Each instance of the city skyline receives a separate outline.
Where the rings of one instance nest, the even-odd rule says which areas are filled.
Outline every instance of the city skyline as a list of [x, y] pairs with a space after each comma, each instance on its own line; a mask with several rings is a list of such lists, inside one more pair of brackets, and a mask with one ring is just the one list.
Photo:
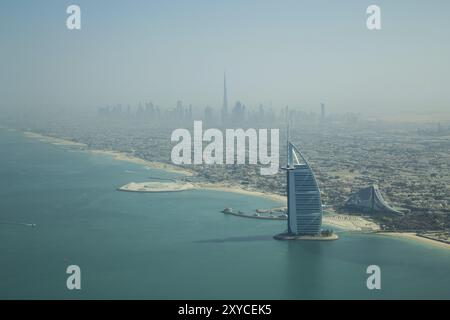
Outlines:
[[[150, 98], [161, 105], [169, 105], [178, 100], [188, 101], [193, 105], [221, 107], [222, 103], [221, 76], [225, 70], [227, 74], [229, 101], [240, 101], [247, 106], [272, 103], [276, 108], [316, 105], [323, 101], [330, 113], [351, 112], [366, 114], [391, 114], [435, 112], [444, 113], [450, 104], [450, 95], [446, 87], [450, 72], [450, 44], [441, 40], [447, 38], [450, 27], [446, 14], [449, 3], [441, 0], [430, 7], [426, 1], [377, 1], [382, 11], [383, 30], [370, 31], [366, 27], [368, 1], [348, 1], [344, 3], [330, 3], [322, 1], [286, 1], [283, 6], [274, 1], [211, 3], [201, 1], [164, 3], [137, 1], [131, 6], [119, 3], [79, 1], [82, 14], [82, 30], [70, 31], [65, 27], [66, 5], [55, 0], [37, 4], [23, 1], [1, 3], [2, 71], [0, 78], [1, 108], [47, 108], [84, 110], [129, 101], [144, 101]], [[20, 19], [11, 19], [16, 14]]]

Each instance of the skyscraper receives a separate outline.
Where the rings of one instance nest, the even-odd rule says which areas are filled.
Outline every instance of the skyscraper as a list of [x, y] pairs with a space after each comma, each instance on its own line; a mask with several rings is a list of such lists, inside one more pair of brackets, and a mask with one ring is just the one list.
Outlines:
[[[301, 153], [293, 144], [288, 141], [288, 156], [286, 169], [287, 173], [288, 216], [288, 234], [299, 236], [315, 236], [320, 234], [322, 222], [322, 205], [320, 191], [313, 172], [310, 167], [307, 161]], [[299, 159], [303, 161], [301, 163]]]
[[321, 120], [323, 121], [325, 118], [325, 104], [323, 103], [321, 103]]
[[224, 72], [224, 87], [223, 104], [221, 114], [222, 123], [224, 123], [227, 121], [228, 115], [228, 105], [227, 92], [226, 79], [226, 75]]

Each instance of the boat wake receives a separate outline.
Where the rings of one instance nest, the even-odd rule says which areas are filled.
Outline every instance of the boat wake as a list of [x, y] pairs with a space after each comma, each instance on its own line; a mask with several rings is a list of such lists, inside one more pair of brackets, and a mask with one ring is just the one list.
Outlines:
[[36, 224], [32, 223], [15, 222], [11, 222], [7, 221], [8, 222], [0, 221], [0, 224], [14, 225], [18, 225], [32, 227], [36, 227]]

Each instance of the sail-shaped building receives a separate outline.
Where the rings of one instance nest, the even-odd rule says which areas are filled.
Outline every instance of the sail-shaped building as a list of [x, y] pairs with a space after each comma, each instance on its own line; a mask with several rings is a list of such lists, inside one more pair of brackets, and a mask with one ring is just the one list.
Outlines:
[[287, 165], [285, 169], [287, 173], [287, 187], [288, 209], [288, 235], [297, 236], [317, 236], [321, 234], [322, 218], [322, 205], [320, 191], [313, 172], [308, 162], [299, 150], [292, 143], [288, 142], [287, 149]]

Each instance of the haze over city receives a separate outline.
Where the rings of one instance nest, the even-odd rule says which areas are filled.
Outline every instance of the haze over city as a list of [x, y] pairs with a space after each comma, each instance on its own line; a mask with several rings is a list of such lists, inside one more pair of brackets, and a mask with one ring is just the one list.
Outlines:
[[278, 1], [132, 1], [78, 1], [82, 14], [82, 30], [70, 31], [65, 26], [67, 1], [30, 2], [21, 0], [0, 3], [1, 70], [0, 79], [1, 108], [16, 111], [24, 108], [36, 110], [93, 110], [106, 105], [129, 104], [151, 101], [165, 107], [175, 107], [177, 99], [203, 109], [208, 104], [217, 110], [222, 106], [223, 90], [223, 72], [227, 73], [229, 102], [231, 106], [238, 100], [250, 107], [257, 107], [260, 103], [280, 109], [287, 105], [317, 112], [320, 103], [325, 102], [329, 113], [353, 112], [373, 116], [406, 120], [416, 115], [427, 120], [449, 121], [450, 93], [447, 87], [450, 80], [450, 44], [446, 39], [450, 38], [449, 1], [376, 1], [382, 11], [382, 30], [370, 31], [366, 28], [366, 9], [373, 1], [284, 1], [282, 6]]

